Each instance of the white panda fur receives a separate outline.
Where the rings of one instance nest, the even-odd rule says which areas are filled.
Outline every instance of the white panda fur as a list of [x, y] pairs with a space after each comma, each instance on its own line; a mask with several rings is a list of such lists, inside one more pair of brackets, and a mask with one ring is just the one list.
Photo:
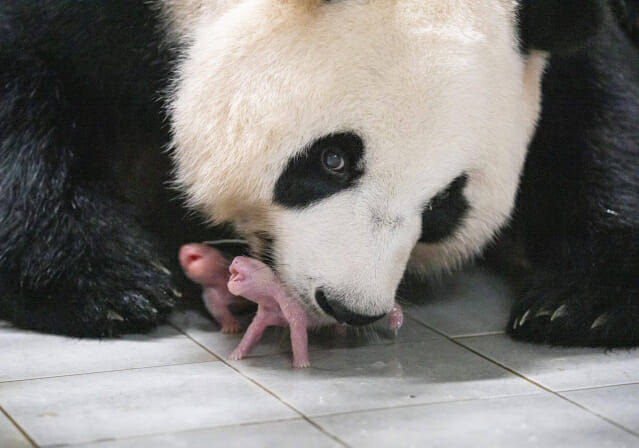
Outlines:
[[[461, 1], [346, 1], [333, 3], [246, 0], [192, 23], [192, 44], [185, 50], [171, 104], [174, 154], [179, 184], [184, 187], [193, 206], [206, 211], [211, 219], [236, 221], [241, 232], [267, 231], [274, 236], [276, 266], [285, 282], [311, 305], [314, 288], [325, 283], [341, 291], [348, 305], [363, 314], [380, 314], [389, 310], [412, 249], [412, 267], [420, 272], [452, 268], [479, 251], [510, 216], [527, 145], [538, 115], [544, 54], [535, 54], [523, 60], [512, 37], [516, 33], [512, 1], [465, 2]], [[343, 130], [354, 130], [364, 138], [367, 172], [357, 188], [343, 192], [300, 212], [272, 204], [273, 187], [288, 160], [316, 137]], [[465, 191], [471, 210], [454, 237], [442, 243], [416, 246], [422, 210], [431, 198], [460, 173], [467, 172], [470, 179]], [[371, 214], [379, 210], [387, 220], [402, 223], [394, 228], [377, 228], [371, 224]]]

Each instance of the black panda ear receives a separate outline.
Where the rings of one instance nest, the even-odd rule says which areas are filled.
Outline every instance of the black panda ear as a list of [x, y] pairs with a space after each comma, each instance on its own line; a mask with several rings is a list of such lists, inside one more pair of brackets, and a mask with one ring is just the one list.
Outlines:
[[588, 40], [596, 34], [606, 19], [606, 0], [520, 0], [518, 11], [518, 21], [520, 37], [520, 44], [523, 51], [529, 51], [534, 49], [552, 52], [570, 52], [582, 47]]

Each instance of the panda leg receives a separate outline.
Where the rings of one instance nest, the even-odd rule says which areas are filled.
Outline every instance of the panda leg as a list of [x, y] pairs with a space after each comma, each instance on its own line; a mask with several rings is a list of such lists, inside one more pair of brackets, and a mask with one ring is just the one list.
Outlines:
[[609, 232], [588, 241], [570, 242], [576, 247], [581, 243], [581, 249], [574, 249], [564, 257], [558, 255], [553, 261], [538, 265], [523, 286], [520, 300], [513, 310], [508, 328], [509, 333], [517, 339], [561, 345], [618, 347], [639, 345], [639, 229]]
[[[69, 193], [72, 197], [64, 199], [52, 197], [43, 198], [38, 204], [15, 204], [10, 217], [2, 216], [11, 226], [3, 228], [3, 243], [0, 247], [0, 317], [14, 322], [17, 326], [41, 331], [85, 337], [98, 337], [113, 336], [121, 333], [150, 331], [173, 307], [173, 293], [170, 274], [151, 241], [124, 210], [98, 193], [78, 190]], [[16, 212], [15, 205], [24, 208]]]
[[114, 197], [113, 187], [93, 152], [93, 130], [82, 126], [83, 118], [65, 96], [64, 86], [37, 58], [24, 54], [18, 58], [0, 59], [3, 69], [0, 75], [0, 175], [0, 319], [7, 319], [21, 327], [61, 334], [94, 337], [110, 336], [125, 332], [139, 332], [151, 330], [173, 306], [171, 277], [154, 243], [136, 222], [130, 209]]
[[[111, 336], [127, 332], [144, 332], [152, 329], [173, 306], [171, 278], [154, 246], [133, 220], [124, 212], [120, 214], [116, 205], [97, 194], [75, 191], [69, 201], [49, 197], [36, 209], [29, 205], [8, 219], [11, 228], [3, 228], [3, 244], [0, 248], [0, 316], [13, 322], [20, 327], [55, 333], [93, 337]], [[23, 219], [18, 220], [16, 215], [23, 215]]]
[[577, 345], [615, 347], [639, 345], [639, 150], [639, 123], [636, 118], [639, 110], [639, 53], [605, 9], [602, 25], [594, 38], [585, 43], [586, 47], [567, 54], [552, 54], [543, 81], [543, 108], [535, 135], [530, 145], [521, 185], [513, 228], [524, 236], [526, 254], [532, 269], [523, 283], [519, 301], [514, 307], [508, 329], [515, 338], [559, 345]]

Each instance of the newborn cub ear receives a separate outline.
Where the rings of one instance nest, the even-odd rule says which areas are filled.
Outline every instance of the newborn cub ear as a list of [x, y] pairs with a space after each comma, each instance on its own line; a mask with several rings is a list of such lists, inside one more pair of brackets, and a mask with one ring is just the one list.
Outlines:
[[596, 34], [606, 18], [606, 0], [521, 0], [519, 4], [518, 19], [520, 45], [525, 52], [535, 49], [554, 53], [575, 51], [584, 46], [590, 38]]

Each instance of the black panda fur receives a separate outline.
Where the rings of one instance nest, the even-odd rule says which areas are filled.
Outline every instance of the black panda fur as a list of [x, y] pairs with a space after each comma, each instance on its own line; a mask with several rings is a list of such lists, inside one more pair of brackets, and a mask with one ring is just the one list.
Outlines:
[[[164, 38], [161, 16], [151, 3], [122, 0], [83, 2], [67, 1], [3, 2], [0, 6], [0, 310], [0, 316], [21, 327], [80, 336], [105, 336], [150, 330], [168, 313], [174, 302], [172, 281], [165, 268], [180, 242], [203, 239], [207, 231], [194, 220], [184, 220], [185, 213], [164, 186], [169, 165], [161, 149], [168, 138], [159, 99], [168, 82], [176, 52]], [[553, 53], [544, 82], [543, 112], [524, 172], [512, 229], [524, 237], [531, 268], [508, 327], [513, 337], [559, 344], [622, 346], [639, 345], [639, 55], [630, 40], [637, 39], [637, 0], [620, 1], [582, 1], [524, 0], [520, 4], [521, 53], [542, 49]]]
[[3, 2], [0, 6], [0, 251], [0, 316], [26, 328], [82, 336], [105, 336], [152, 329], [174, 305], [172, 282], [165, 268], [171, 260], [161, 248], [161, 234], [172, 251], [183, 237], [176, 204], [170, 201], [162, 183], [168, 180], [168, 160], [161, 150], [167, 138], [159, 96], [169, 75], [171, 49], [161, 41], [160, 24], [146, 2], [115, 1], [101, 2], [51, 1], [35, 2]]
[[[520, 300], [514, 308], [509, 330], [516, 338], [560, 344], [622, 346], [639, 344], [639, 53], [624, 34], [608, 9], [593, 11], [583, 8], [590, 22], [597, 23], [596, 27], [574, 26], [587, 29], [582, 39], [557, 50], [550, 59], [543, 83], [542, 113], [536, 134], [530, 146], [519, 194], [515, 226], [524, 236], [528, 258], [533, 268], [525, 283]], [[547, 44], [546, 31], [542, 29], [532, 40]], [[537, 7], [544, 2], [530, 2]], [[557, 27], [556, 23], [549, 21], [549, 26]]]

